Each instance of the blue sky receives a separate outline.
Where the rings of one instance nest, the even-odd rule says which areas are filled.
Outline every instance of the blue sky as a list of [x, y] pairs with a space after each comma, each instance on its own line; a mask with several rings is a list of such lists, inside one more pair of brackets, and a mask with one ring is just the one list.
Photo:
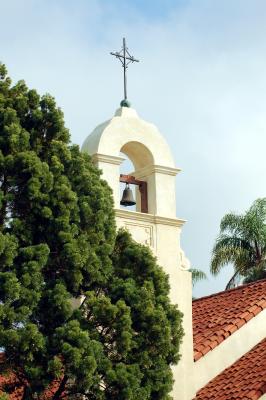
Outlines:
[[[122, 97], [122, 71], [118, 61], [110, 56], [108, 52], [119, 50], [125, 35], [131, 53], [142, 61], [130, 67], [128, 77], [128, 89], [130, 101], [141, 117], [156, 124], [171, 146], [177, 165], [183, 171], [177, 178], [177, 216], [188, 221], [182, 232], [182, 245], [193, 266], [208, 271], [211, 249], [218, 231], [221, 218], [228, 211], [244, 212], [256, 198], [265, 196], [266, 100], [266, 2], [262, 0], [199, 0], [183, 1], [61, 0], [0, 0], [1, 19], [0, 28], [0, 58], [7, 66], [13, 80], [24, 79], [30, 87], [34, 87], [41, 93], [48, 92], [55, 96], [58, 104], [64, 111], [66, 124], [70, 129], [73, 142], [81, 144], [94, 127], [113, 115]], [[199, 296], [223, 289], [231, 273], [230, 269], [225, 269], [219, 276], [197, 285], [194, 295]]]

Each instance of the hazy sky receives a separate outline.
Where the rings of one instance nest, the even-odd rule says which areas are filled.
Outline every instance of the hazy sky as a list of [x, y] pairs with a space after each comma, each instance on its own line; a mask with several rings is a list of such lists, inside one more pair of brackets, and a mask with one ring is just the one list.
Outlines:
[[[122, 0], [0, 0], [0, 60], [6, 64], [13, 80], [25, 79], [28, 85], [35, 88], [41, 93], [50, 92], [56, 99], [58, 104], [64, 111], [66, 124], [70, 129], [73, 143], [81, 144], [94, 127], [113, 115], [123, 95], [122, 80], [122, 70], [118, 61], [109, 55], [110, 51], [119, 51], [125, 35], [131, 53], [142, 61], [138, 64], [132, 65], [129, 71], [128, 98], [141, 117], [156, 124], [171, 146], [178, 167], [183, 171], [177, 178], [177, 204], [178, 216], [188, 221], [182, 232], [182, 245], [193, 266], [208, 271], [211, 251], [223, 215], [229, 211], [244, 212], [256, 198], [265, 196], [266, 107], [266, 0], [260, 0]], [[228, 267], [217, 277], [198, 284], [193, 292], [199, 296], [222, 290], [231, 273]]]

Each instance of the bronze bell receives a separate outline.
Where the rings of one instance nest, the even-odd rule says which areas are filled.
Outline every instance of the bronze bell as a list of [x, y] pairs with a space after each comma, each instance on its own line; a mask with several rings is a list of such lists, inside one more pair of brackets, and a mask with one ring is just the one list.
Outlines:
[[131, 206], [136, 204], [136, 203], [133, 196], [132, 190], [130, 188], [128, 183], [126, 183], [126, 186], [123, 192], [122, 198], [120, 202], [121, 205], [126, 206]]

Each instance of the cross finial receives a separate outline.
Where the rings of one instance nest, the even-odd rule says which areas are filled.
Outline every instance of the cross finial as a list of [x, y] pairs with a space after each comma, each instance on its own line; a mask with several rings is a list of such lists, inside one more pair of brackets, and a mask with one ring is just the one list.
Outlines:
[[122, 64], [124, 75], [124, 98], [121, 103], [121, 106], [125, 106], [129, 107], [129, 103], [127, 100], [127, 78], [126, 71], [128, 67], [128, 64], [132, 62], [138, 62], [140, 61], [134, 58], [134, 57], [130, 55], [126, 46], [126, 41], [124, 37], [123, 39], [123, 44], [122, 49], [118, 52], [111, 52], [110, 54], [114, 56], [120, 60]]

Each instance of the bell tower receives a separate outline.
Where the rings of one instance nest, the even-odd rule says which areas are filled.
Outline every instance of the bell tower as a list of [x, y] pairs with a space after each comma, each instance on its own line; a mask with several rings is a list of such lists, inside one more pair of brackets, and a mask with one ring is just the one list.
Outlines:
[[[191, 274], [188, 270], [189, 262], [181, 248], [180, 243], [181, 229], [185, 221], [176, 217], [176, 202], [175, 179], [180, 170], [176, 168], [170, 148], [156, 127], [140, 118], [135, 110], [129, 107], [128, 103], [122, 103], [122, 107], [117, 110], [113, 118], [97, 126], [84, 142], [82, 150], [91, 155], [94, 162], [102, 172], [105, 179], [113, 191], [117, 228], [123, 227], [129, 230], [135, 240], [140, 243], [149, 246], [160, 264], [169, 277], [171, 301], [176, 304], [183, 313], [183, 326], [185, 333], [181, 349], [182, 357], [177, 366], [173, 366], [173, 371], [175, 382], [172, 395], [175, 400], [192, 399], [194, 395], [192, 385], [188, 383], [193, 370], [192, 307], [192, 295]], [[120, 206], [120, 181], [136, 185], [136, 212]], [[135, 169], [128, 175], [120, 175], [120, 165], [124, 159], [121, 155], [121, 151], [131, 160]]]

